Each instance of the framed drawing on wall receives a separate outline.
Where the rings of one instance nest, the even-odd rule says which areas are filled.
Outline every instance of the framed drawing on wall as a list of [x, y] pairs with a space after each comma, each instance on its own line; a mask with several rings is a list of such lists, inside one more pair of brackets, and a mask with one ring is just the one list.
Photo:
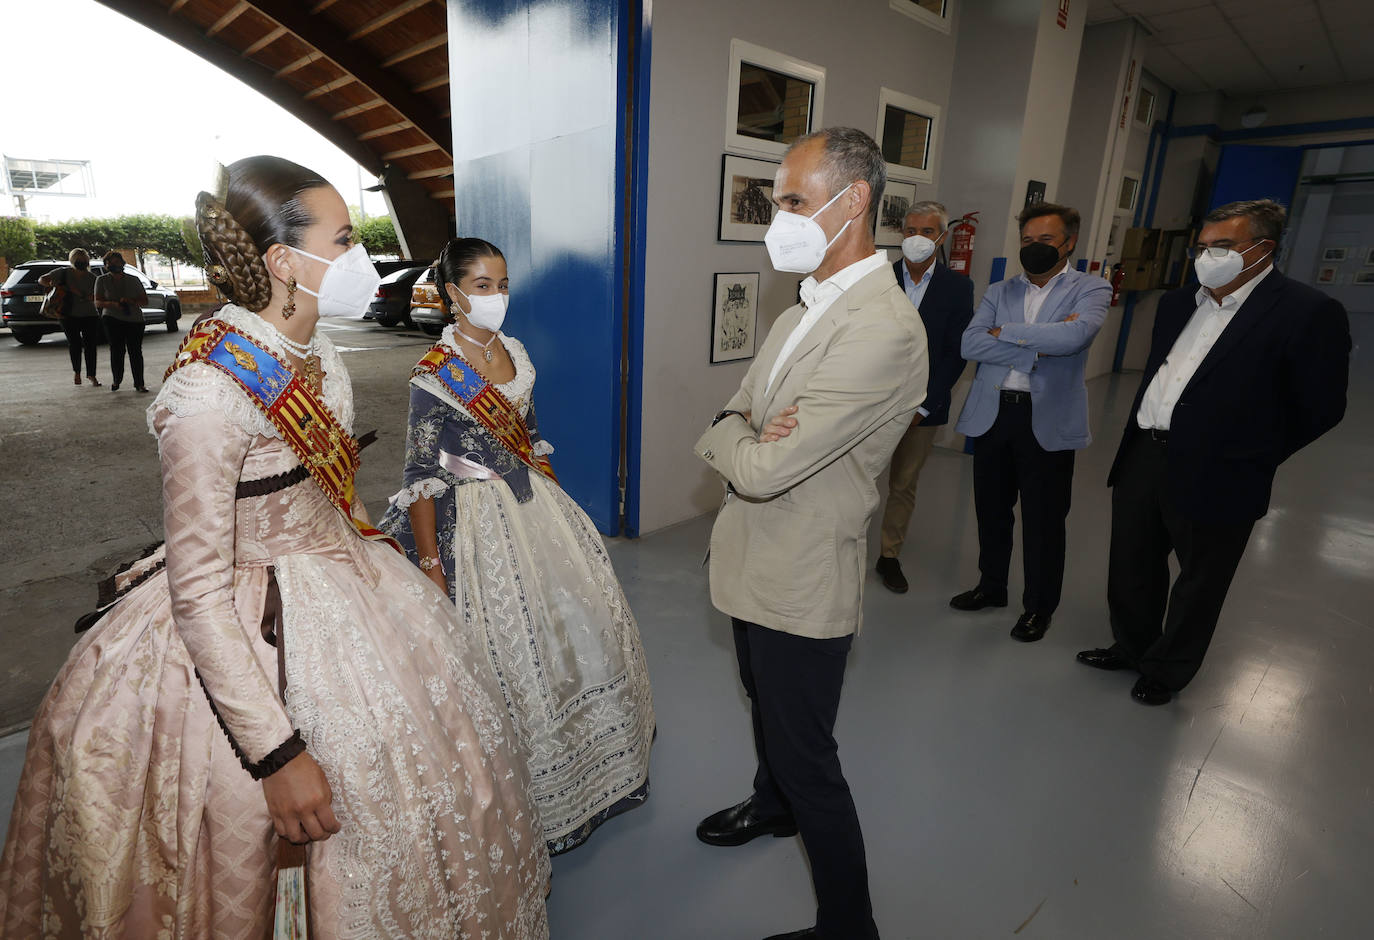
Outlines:
[[916, 199], [916, 187], [914, 183], [901, 182], [889, 180], [880, 202], [875, 233], [875, 245], [882, 247], [901, 246], [903, 239], [903, 228], [905, 216]]
[[1324, 265], [1318, 268], [1317, 283], [1327, 285], [1338, 283], [1338, 275], [1339, 267], [1336, 265]]
[[759, 272], [747, 273], [715, 273], [714, 278], [710, 363], [717, 363], [751, 359], [755, 353], [758, 301]]
[[723, 157], [719, 215], [718, 238], [723, 241], [761, 242], [777, 210], [772, 201], [772, 192], [774, 179], [779, 163], [727, 154]]
[[1357, 285], [1374, 285], [1374, 267], [1369, 268], [1363, 268], [1355, 273], [1353, 279], [1353, 283]]
[[1343, 247], [1337, 248], [1328, 247], [1323, 250], [1322, 259], [1323, 262], [1344, 262], [1347, 258], [1348, 249]]

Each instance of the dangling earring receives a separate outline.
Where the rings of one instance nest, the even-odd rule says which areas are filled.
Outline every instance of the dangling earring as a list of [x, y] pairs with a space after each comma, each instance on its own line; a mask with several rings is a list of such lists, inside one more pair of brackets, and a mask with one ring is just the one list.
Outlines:
[[297, 289], [297, 283], [294, 276], [289, 276], [287, 283], [287, 298], [281, 312], [283, 320], [288, 320], [294, 315], [295, 311], [294, 295]]

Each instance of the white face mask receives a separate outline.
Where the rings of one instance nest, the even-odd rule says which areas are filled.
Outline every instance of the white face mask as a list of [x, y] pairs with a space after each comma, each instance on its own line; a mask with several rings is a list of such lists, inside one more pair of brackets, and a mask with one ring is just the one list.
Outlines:
[[487, 295], [467, 295], [454, 283], [453, 288], [467, 300], [469, 307], [466, 318], [474, 327], [494, 332], [499, 331], [504, 322], [509, 300], [508, 294], [499, 292]]
[[1254, 262], [1247, 266], [1244, 262], [1243, 253], [1228, 248], [1219, 257], [1213, 254], [1214, 249], [1203, 249], [1194, 260], [1194, 268], [1201, 285], [1211, 289], [1221, 288], [1268, 258], [1271, 252], [1264, 253]]
[[852, 187], [852, 183], [833, 197], [810, 217], [792, 212], [778, 211], [764, 238], [772, 264], [777, 271], [785, 273], [810, 274], [821, 265], [829, 248], [849, 226], [853, 219], [849, 219], [834, 237], [827, 242], [823, 228], [814, 220]]
[[[920, 235], [914, 235], [904, 239], [902, 243], [903, 256], [912, 264], [919, 264], [930, 258], [934, 253], [939, 242]], [[945, 237], [942, 232], [941, 240]]]
[[298, 281], [298, 288], [318, 299], [319, 316], [355, 316], [361, 313], [373, 299], [381, 279], [362, 245], [357, 243], [332, 261], [297, 248], [290, 249], [328, 266], [317, 293]]

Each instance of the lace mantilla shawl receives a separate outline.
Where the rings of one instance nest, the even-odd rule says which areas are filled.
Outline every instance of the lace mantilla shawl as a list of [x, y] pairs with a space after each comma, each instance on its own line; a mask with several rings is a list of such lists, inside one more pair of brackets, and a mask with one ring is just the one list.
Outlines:
[[[155, 436], [154, 419], [160, 409], [183, 418], [215, 410], [220, 411], [249, 434], [278, 439], [281, 435], [263, 413], [234, 381], [214, 366], [200, 361], [177, 370], [163, 385], [147, 412], [148, 430]], [[334, 345], [324, 333], [317, 330], [316, 334], [322, 369], [325, 373], [323, 400], [346, 430], [351, 434], [354, 414], [351, 384], [342, 359]], [[230, 304], [223, 307], [215, 316], [248, 335], [265, 348], [283, 357], [287, 354], [284, 346], [275, 341], [262, 318], [242, 307]]]

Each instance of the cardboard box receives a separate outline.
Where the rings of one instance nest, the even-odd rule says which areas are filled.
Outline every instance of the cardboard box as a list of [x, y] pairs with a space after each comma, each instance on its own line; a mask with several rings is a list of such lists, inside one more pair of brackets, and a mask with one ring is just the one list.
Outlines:
[[1155, 289], [1161, 286], [1163, 271], [1163, 261], [1148, 261], [1137, 259], [1127, 259], [1122, 262], [1125, 275], [1123, 283], [1123, 289], [1129, 291], [1139, 291]]
[[1142, 228], [1129, 228], [1126, 233], [1123, 243], [1122, 259], [1134, 259], [1151, 260], [1157, 257], [1161, 241], [1162, 231], [1158, 229]]

